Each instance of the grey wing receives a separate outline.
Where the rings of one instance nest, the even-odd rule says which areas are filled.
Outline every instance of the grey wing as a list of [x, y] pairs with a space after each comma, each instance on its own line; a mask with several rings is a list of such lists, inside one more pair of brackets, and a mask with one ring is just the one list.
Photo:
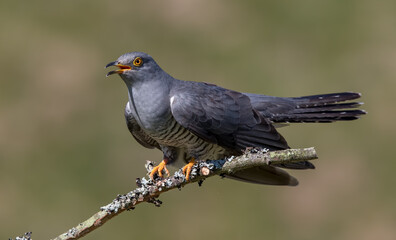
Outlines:
[[288, 148], [287, 142], [276, 130], [269, 121], [264, 118], [261, 114], [254, 110], [251, 105], [249, 97], [241, 93], [225, 89], [211, 84], [192, 82], [182, 82], [173, 87], [171, 93], [171, 110], [173, 115], [177, 122], [201, 138], [212, 143], [215, 143], [223, 147], [241, 152], [247, 147], [258, 147], [267, 148], [271, 150], [276, 150]]
[[125, 118], [127, 126], [132, 135], [136, 140], [139, 143], [143, 146], [147, 148], [156, 148], [161, 149], [159, 144], [153, 139], [144, 132], [139, 125], [133, 115], [129, 107], [129, 101], [126, 105], [125, 110]]
[[[171, 110], [176, 121], [199, 137], [208, 141], [240, 153], [247, 147], [256, 147], [267, 148], [271, 150], [276, 150], [289, 148], [286, 141], [267, 120], [252, 108], [249, 98], [243, 94], [211, 85], [202, 83], [188, 82], [188, 83], [174, 87], [171, 93]], [[243, 181], [254, 183], [276, 185], [289, 185], [294, 186], [298, 184], [297, 180], [284, 171], [273, 166], [248, 169], [232, 174], [227, 175], [227, 177]], [[306, 162], [301, 165], [303, 166], [287, 165], [280, 166], [288, 168], [311, 168], [312, 163]]]

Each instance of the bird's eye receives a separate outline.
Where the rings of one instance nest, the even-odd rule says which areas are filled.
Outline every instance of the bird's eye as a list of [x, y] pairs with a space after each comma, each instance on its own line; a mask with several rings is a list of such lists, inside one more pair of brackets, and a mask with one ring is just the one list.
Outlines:
[[138, 57], [136, 57], [133, 61], [133, 65], [138, 67], [142, 65], [143, 63], [143, 62], [142, 58]]

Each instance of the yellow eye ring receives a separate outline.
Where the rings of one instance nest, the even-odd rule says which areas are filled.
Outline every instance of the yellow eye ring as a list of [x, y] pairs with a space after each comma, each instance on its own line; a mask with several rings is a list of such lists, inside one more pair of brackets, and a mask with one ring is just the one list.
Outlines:
[[143, 64], [143, 62], [142, 58], [138, 57], [136, 57], [133, 61], [133, 65], [139, 67]]

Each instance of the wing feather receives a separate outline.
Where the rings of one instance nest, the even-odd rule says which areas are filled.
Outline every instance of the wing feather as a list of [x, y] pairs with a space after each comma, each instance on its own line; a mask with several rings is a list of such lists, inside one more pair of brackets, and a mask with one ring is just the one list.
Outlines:
[[173, 88], [171, 92], [171, 110], [176, 121], [199, 137], [205, 140], [233, 150], [241, 151], [250, 146], [267, 148], [271, 150], [285, 149], [288, 148], [287, 142], [276, 130], [270, 122], [253, 109], [249, 97], [241, 93], [229, 90], [210, 84], [191, 82], [179, 82]]

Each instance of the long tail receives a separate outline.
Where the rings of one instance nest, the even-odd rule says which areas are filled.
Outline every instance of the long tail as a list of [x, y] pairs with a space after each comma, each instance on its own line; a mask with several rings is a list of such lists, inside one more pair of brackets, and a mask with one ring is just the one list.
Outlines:
[[312, 122], [328, 122], [352, 120], [358, 119], [362, 115], [366, 114], [365, 110], [354, 109], [364, 104], [360, 102], [346, 102], [348, 101], [360, 98], [362, 94], [351, 92], [345, 92], [341, 93], [337, 93], [287, 98], [274, 97], [270, 96], [254, 94], [245, 94], [250, 97], [253, 107], [265, 117], [276, 123], [289, 123]]

